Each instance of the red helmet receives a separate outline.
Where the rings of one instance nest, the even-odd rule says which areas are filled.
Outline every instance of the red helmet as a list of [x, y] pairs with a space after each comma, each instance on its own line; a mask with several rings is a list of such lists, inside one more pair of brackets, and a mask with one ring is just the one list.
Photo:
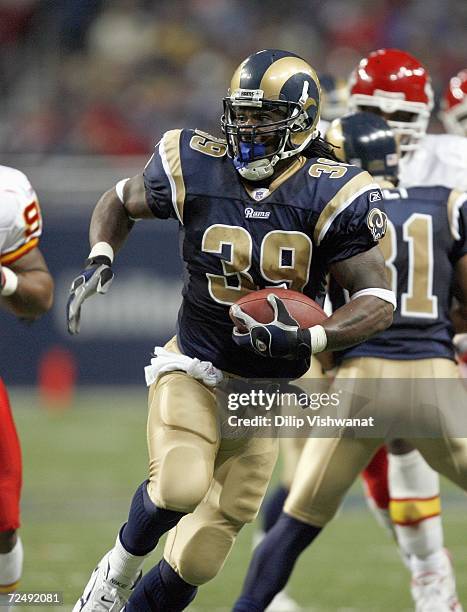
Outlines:
[[466, 68], [450, 79], [448, 86], [443, 95], [441, 103], [441, 109], [439, 116], [447, 132], [453, 134], [467, 136], [467, 70]]
[[427, 71], [421, 63], [407, 52], [395, 49], [381, 49], [370, 53], [367, 57], [362, 59], [350, 78], [350, 94], [349, 105], [352, 111], [360, 110], [363, 106], [367, 111], [377, 107], [381, 112], [389, 115], [401, 111], [407, 114], [407, 118], [395, 117], [386, 117], [390, 126], [400, 137], [400, 147], [402, 151], [410, 151], [416, 149], [419, 140], [425, 135], [433, 105], [433, 93], [430, 77]]

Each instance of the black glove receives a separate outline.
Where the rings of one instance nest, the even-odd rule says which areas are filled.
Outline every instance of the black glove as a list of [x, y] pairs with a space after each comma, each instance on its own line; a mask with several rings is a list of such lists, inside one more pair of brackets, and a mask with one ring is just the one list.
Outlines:
[[114, 276], [111, 266], [111, 259], [103, 254], [86, 260], [86, 267], [73, 281], [70, 290], [70, 295], [67, 304], [67, 318], [68, 330], [70, 334], [78, 334], [80, 329], [80, 319], [82, 303], [88, 298], [97, 293], [104, 294], [108, 291]]
[[310, 333], [308, 329], [301, 329], [296, 321], [290, 314], [281, 299], [272, 293], [266, 298], [274, 310], [274, 318], [272, 322], [267, 324], [260, 323], [242, 310], [240, 306], [234, 304], [231, 308], [232, 313], [249, 331], [242, 334], [235, 326], [232, 336], [237, 345], [246, 347], [264, 357], [284, 358], [292, 360], [306, 359], [310, 357], [311, 351]]

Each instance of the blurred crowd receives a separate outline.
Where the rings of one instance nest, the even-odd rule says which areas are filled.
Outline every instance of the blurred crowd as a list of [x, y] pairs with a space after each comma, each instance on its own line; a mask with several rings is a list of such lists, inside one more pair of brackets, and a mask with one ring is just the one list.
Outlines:
[[[259, 2], [248, 0], [0, 0], [0, 151], [7, 153], [147, 154], [164, 130], [175, 127], [196, 127], [219, 134], [219, 118], [230, 75], [241, 60], [255, 50], [270, 47], [291, 50], [303, 56], [320, 72], [346, 78], [361, 56], [378, 47], [397, 47], [410, 51], [424, 63], [432, 74], [434, 88], [439, 96], [452, 75], [467, 65], [467, 0], [326, 0], [270, 0]], [[439, 129], [435, 119], [432, 130]]]

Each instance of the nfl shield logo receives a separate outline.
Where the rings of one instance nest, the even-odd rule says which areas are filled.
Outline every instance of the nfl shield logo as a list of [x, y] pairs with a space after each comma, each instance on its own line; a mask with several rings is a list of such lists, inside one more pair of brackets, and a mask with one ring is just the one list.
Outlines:
[[269, 189], [265, 188], [261, 188], [254, 190], [253, 197], [256, 201], [260, 201], [269, 195]]

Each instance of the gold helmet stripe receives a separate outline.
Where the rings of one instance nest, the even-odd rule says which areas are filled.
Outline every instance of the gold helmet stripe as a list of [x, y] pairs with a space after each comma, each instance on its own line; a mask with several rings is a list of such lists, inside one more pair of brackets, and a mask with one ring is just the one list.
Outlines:
[[334, 196], [327, 204], [318, 218], [314, 231], [314, 241], [319, 246], [336, 217], [355, 201], [359, 196], [368, 191], [374, 189], [379, 189], [379, 187], [374, 181], [370, 174], [365, 171], [358, 174], [348, 181]]
[[[259, 88], [264, 91], [264, 98], [269, 99], [279, 99], [282, 88], [289, 79], [298, 73], [303, 73], [308, 74], [315, 83], [319, 86], [319, 81], [316, 73], [312, 67], [306, 62], [300, 58], [291, 56], [279, 59], [270, 65], [265, 72], [261, 80]], [[317, 105], [317, 101], [312, 99], [308, 106], [312, 104]]]
[[165, 133], [159, 145], [159, 152], [162, 162], [163, 167], [170, 184], [173, 208], [179, 221], [183, 226], [183, 211], [186, 192], [181, 165], [180, 152], [180, 139], [182, 130], [178, 129], [176, 130], [171, 130]]
[[242, 71], [244, 67], [248, 62], [251, 58], [246, 58], [238, 67], [235, 72], [231, 80], [230, 91], [231, 92], [235, 91], [235, 90], [240, 88], [241, 77], [242, 75]]
[[345, 145], [345, 139], [343, 133], [341, 120], [336, 118], [330, 125], [325, 135], [325, 139], [331, 146], [336, 157], [342, 162], [346, 162]]

